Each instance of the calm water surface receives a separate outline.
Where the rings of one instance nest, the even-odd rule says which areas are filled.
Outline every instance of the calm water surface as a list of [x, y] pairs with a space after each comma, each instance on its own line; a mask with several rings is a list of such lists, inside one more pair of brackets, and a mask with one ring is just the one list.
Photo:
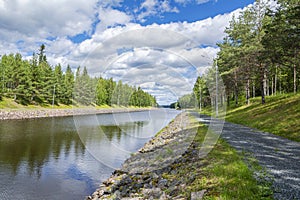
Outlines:
[[120, 167], [123, 161], [130, 156], [130, 153], [137, 151], [139, 148], [162, 128], [168, 124], [179, 112], [174, 110], [162, 109], [152, 111], [84, 116], [27, 120], [22, 120], [0, 121], [0, 200], [11, 199], [24, 199], [29, 200], [42, 199], [50, 200], [73, 199], [82, 199], [93, 192], [103, 180], [109, 177], [114, 168]]

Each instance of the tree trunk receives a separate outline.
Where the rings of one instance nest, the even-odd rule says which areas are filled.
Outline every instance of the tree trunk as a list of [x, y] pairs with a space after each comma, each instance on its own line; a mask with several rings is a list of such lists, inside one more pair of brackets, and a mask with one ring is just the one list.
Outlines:
[[282, 93], [282, 89], [281, 76], [281, 70], [279, 73], [279, 91], [281, 95]]
[[262, 104], [265, 104], [265, 93], [266, 95], [265, 91], [266, 93], [265, 88], [266, 90], [265, 86], [266, 80], [266, 76], [265, 67], [262, 67], [261, 65], [261, 98]]
[[272, 75], [271, 84], [271, 94], [273, 97], [274, 93], [274, 77]]
[[228, 95], [227, 98], [227, 107], [230, 107], [230, 95]]
[[253, 94], [253, 98], [255, 98], [255, 81], [253, 81], [253, 83], [252, 88], [253, 86], [252, 90]]
[[263, 70], [263, 90], [264, 96], [267, 96], [267, 76], [265, 70]]
[[237, 77], [237, 73], [235, 69], [235, 93], [234, 91], [235, 95], [235, 104], [237, 107], [238, 103], [238, 86]]
[[293, 79], [294, 85], [294, 93], [298, 92], [297, 91], [296, 79], [297, 77], [296, 64], [294, 64], [294, 69], [293, 67], [294, 71], [294, 81]]
[[250, 103], [250, 81], [248, 78], [246, 86], [246, 102], [248, 106]]
[[200, 87], [200, 93], [199, 106], [200, 114], [202, 111], [202, 92]]
[[276, 95], [277, 91], [277, 64], [275, 70], [275, 74], [274, 87], [274, 95]]
[[270, 96], [270, 88], [269, 90], [270, 86], [269, 87], [270, 84], [270, 80], [268, 79], [266, 79], [266, 96]]

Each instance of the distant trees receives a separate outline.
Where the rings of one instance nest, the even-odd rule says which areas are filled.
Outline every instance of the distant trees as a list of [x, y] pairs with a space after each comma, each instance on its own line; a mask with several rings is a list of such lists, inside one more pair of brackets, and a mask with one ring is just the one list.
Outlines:
[[178, 107], [183, 108], [195, 108], [196, 104], [195, 97], [193, 93], [192, 94], [188, 94], [184, 95], [183, 96], [179, 98], [177, 105]]
[[135, 87], [124, 84], [120, 81], [117, 84], [112, 78], [108, 79], [94, 77], [90, 77], [85, 66], [82, 70], [79, 66], [74, 76], [70, 66], [67, 66], [64, 73], [60, 64], [53, 67], [48, 63], [45, 53], [45, 46], [42, 44], [37, 54], [33, 54], [32, 59], [28, 60], [23, 59], [20, 54], [2, 55], [0, 62], [0, 84], [0, 100], [4, 97], [12, 98], [16, 102], [27, 105], [30, 104], [44, 105], [51, 104], [64, 104], [68, 105], [74, 103], [84, 105], [104, 105], [135, 106], [156, 106], [156, 99], [152, 96], [144, 91], [140, 88], [136, 89]]

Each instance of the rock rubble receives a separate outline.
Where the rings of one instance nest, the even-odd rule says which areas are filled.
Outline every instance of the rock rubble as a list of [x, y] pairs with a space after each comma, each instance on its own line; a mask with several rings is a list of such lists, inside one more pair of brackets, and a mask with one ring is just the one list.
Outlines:
[[138, 111], [142, 111], [149, 110], [149, 108], [122, 108], [104, 109], [82, 108], [83, 109], [75, 108], [73, 109], [42, 109], [34, 110], [36, 109], [12, 110], [1, 110], [0, 108], [0, 120], [24, 119], [42, 118], [51, 117], [61, 117], [65, 116], [82, 115], [102, 114], [109, 113], [127, 112]]
[[[198, 159], [198, 151], [194, 151], [191, 147], [196, 133], [196, 128], [192, 128], [190, 122], [188, 114], [184, 112], [176, 117], [171, 123], [148, 142], [137, 152], [124, 162], [121, 168], [114, 171], [111, 177], [102, 183], [99, 188], [92, 195], [87, 197], [86, 200], [115, 199], [134, 199], [138, 200], [145, 199], [187, 199], [182, 194], [188, 183], [192, 182], [195, 178], [190, 174], [186, 174], [186, 177], [178, 175], [183, 171], [177, 167], [180, 165], [185, 166], [186, 164], [187, 169], [193, 167], [197, 168], [201, 162], [195, 162], [195, 159]], [[169, 174], [174, 178], [166, 178]], [[204, 191], [202, 191], [202, 196], [204, 195]]]

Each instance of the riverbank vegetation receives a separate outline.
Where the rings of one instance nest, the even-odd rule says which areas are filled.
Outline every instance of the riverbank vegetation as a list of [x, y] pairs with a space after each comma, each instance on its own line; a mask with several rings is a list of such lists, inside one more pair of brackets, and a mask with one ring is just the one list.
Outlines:
[[116, 82], [112, 78], [92, 77], [88, 74], [86, 67], [78, 67], [75, 73], [72, 71], [70, 66], [66, 67], [64, 73], [61, 65], [51, 66], [48, 62], [45, 53], [45, 46], [41, 45], [38, 53], [33, 56], [30, 60], [23, 59], [20, 54], [2, 55], [0, 62], [0, 105], [3, 100], [9, 101], [10, 98], [16, 103], [28, 106], [32, 105], [37, 106], [79, 105], [110, 106], [114, 105], [121, 106], [135, 106], [139, 107], [156, 106], [156, 98], [144, 91], [139, 87], [131, 86], [120, 81]]

